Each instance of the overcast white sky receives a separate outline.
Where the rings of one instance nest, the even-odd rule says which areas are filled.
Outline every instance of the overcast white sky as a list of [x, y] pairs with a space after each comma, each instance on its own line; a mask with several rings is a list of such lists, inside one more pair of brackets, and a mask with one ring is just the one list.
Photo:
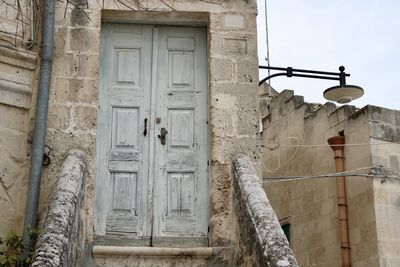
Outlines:
[[[347, 78], [347, 84], [359, 85], [364, 88], [365, 95], [358, 100], [349, 103], [360, 107], [370, 104], [396, 109], [400, 109], [400, 0], [267, 0], [270, 61], [271, 66], [300, 68], [336, 72], [341, 64], [351, 76]], [[296, 94], [304, 96], [306, 102], [327, 102], [322, 96], [323, 91], [330, 86], [339, 85], [336, 81], [319, 80], [300, 78], [288, 78], [283, 76], [271, 79], [271, 85], [279, 92], [285, 89], [294, 89]], [[264, 6], [265, 0], [258, 0], [258, 14], [259, 50], [260, 64], [265, 65], [266, 48], [265, 41], [265, 19]], [[260, 78], [266, 77], [262, 74]]]

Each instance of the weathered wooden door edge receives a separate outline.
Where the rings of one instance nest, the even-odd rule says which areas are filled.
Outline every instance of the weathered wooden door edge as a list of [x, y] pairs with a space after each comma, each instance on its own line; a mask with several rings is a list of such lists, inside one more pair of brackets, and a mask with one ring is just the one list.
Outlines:
[[[135, 173], [135, 178], [129, 183], [135, 183], [132, 193], [136, 194], [132, 198], [135, 215], [138, 219], [134, 230], [141, 237], [147, 237], [151, 234], [145, 209], [147, 209], [148, 167], [147, 168], [149, 145], [148, 139], [143, 133], [143, 120], [149, 116], [150, 108], [150, 91], [145, 89], [151, 85], [150, 77], [138, 76], [131, 86], [127, 87], [125, 83], [120, 84], [118, 71], [118, 79], [114, 81], [116, 57], [124, 62], [123, 56], [130, 54], [140, 58], [137, 68], [140, 73], [151, 73], [151, 60], [142, 53], [151, 53], [151, 48], [142, 43], [151, 42], [152, 28], [147, 25], [136, 25], [104, 24], [101, 31], [100, 86], [98, 105], [96, 149], [96, 178], [95, 185], [94, 234], [99, 237], [108, 234], [106, 223], [108, 219], [110, 208], [111, 183], [116, 179], [113, 173]], [[115, 167], [110, 154], [113, 141], [118, 135], [111, 135], [114, 109], [135, 110], [136, 124], [134, 132], [138, 139], [133, 139], [129, 141], [136, 140], [137, 144], [132, 146], [138, 155], [138, 157], [122, 159], [123, 162], [132, 162], [131, 166]], [[110, 229], [110, 235], [121, 235], [122, 230]], [[127, 34], [135, 37], [126, 39]], [[134, 235], [129, 230], [127, 235]], [[128, 92], [129, 98], [124, 97]], [[121, 147], [126, 147], [123, 142]]]
[[[165, 226], [164, 208], [159, 205], [165, 205], [164, 201], [157, 199], [162, 195], [166, 196], [167, 194], [160, 183], [166, 186], [166, 175], [170, 173], [179, 173], [178, 169], [169, 163], [163, 166], [166, 159], [162, 155], [172, 149], [168, 144], [160, 145], [159, 139], [155, 141], [155, 151], [159, 151], [155, 158], [155, 164], [154, 177], [165, 177], [154, 185], [154, 203], [156, 206], [154, 210], [154, 231], [152, 235], [153, 240], [159, 240], [152, 245], [155, 245], [165, 237], [166, 240], [179, 240], [179, 237], [189, 239], [190, 237], [203, 240], [199, 243], [204, 244], [204, 240], [208, 240], [208, 235], [210, 207], [210, 175], [208, 163], [209, 156], [208, 103], [209, 88], [208, 84], [207, 45], [207, 32], [205, 27], [187, 27], [165, 26], [159, 26], [160, 32], [163, 28], [163, 33], [159, 41], [156, 41], [160, 54], [158, 64], [160, 66], [167, 66], [172, 63], [166, 59], [168, 51], [184, 51], [181, 53], [194, 53], [193, 72], [196, 72], [192, 85], [186, 83], [184, 86], [190, 86], [186, 89], [173, 89], [174, 87], [166, 77], [159, 76], [156, 80], [157, 84], [156, 89], [156, 115], [160, 117], [161, 123], [156, 126], [156, 134], [158, 134], [162, 128], [172, 126], [167, 123], [170, 119], [165, 112], [179, 109], [177, 102], [170, 102], [176, 93], [178, 95], [184, 92], [188, 92], [194, 97], [191, 103], [186, 101], [183, 94], [183, 110], [188, 111], [190, 110], [196, 114], [193, 118], [194, 128], [194, 136], [197, 136], [196, 143], [193, 143], [195, 154], [194, 165], [183, 167], [182, 172], [188, 174], [192, 173], [196, 189], [199, 193], [196, 197], [196, 203], [194, 208], [196, 212], [195, 219], [195, 229], [180, 233], [175, 230], [171, 230], [167, 233]], [[167, 29], [178, 32], [170, 35], [166, 35]], [[192, 39], [192, 44], [190, 40], [183, 41], [180, 45], [177, 39]], [[185, 48], [181, 47], [184, 44], [189, 46]], [[164, 53], [162, 46], [166, 49]], [[167, 129], [170, 133], [171, 135], [171, 129]], [[195, 105], [196, 101], [201, 101]], [[186, 29], [191, 31], [185, 32]]]

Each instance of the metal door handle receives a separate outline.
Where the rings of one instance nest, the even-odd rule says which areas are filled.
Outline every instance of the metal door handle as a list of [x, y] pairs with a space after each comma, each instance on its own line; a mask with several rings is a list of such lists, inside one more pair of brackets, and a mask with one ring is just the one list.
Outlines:
[[147, 118], [145, 118], [144, 121], [144, 128], [143, 135], [146, 136], [147, 134]]
[[164, 127], [160, 129], [160, 134], [158, 135], [158, 139], [159, 138], [162, 145], [165, 145], [166, 141], [166, 136], [168, 133], [168, 132]]

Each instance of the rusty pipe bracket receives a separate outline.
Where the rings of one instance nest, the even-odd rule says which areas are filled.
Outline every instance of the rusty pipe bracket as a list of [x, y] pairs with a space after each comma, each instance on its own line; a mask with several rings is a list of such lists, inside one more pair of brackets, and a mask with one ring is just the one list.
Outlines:
[[333, 151], [342, 150], [343, 150], [345, 142], [345, 136], [336, 136], [329, 138], [327, 141]]

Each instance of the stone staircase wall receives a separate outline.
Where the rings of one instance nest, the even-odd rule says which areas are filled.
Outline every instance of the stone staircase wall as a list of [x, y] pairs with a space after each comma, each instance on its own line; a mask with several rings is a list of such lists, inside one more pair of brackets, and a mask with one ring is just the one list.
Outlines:
[[80, 213], [81, 203], [85, 181], [85, 157], [82, 151], [76, 150], [70, 150], [63, 163], [61, 171], [49, 205], [48, 211], [43, 228], [38, 238], [32, 264], [31, 267], [56, 266], [82, 266], [82, 259], [84, 246], [83, 241], [82, 226]]
[[236, 215], [238, 219], [239, 237], [239, 245], [241, 249], [241, 258], [238, 259], [235, 266], [269, 266], [274, 267], [293, 266], [298, 266], [292, 251], [275, 214], [263, 189], [261, 179], [257, 176], [256, 171], [249, 157], [244, 155], [236, 155], [233, 160], [234, 172], [235, 179], [234, 182], [234, 203]]

